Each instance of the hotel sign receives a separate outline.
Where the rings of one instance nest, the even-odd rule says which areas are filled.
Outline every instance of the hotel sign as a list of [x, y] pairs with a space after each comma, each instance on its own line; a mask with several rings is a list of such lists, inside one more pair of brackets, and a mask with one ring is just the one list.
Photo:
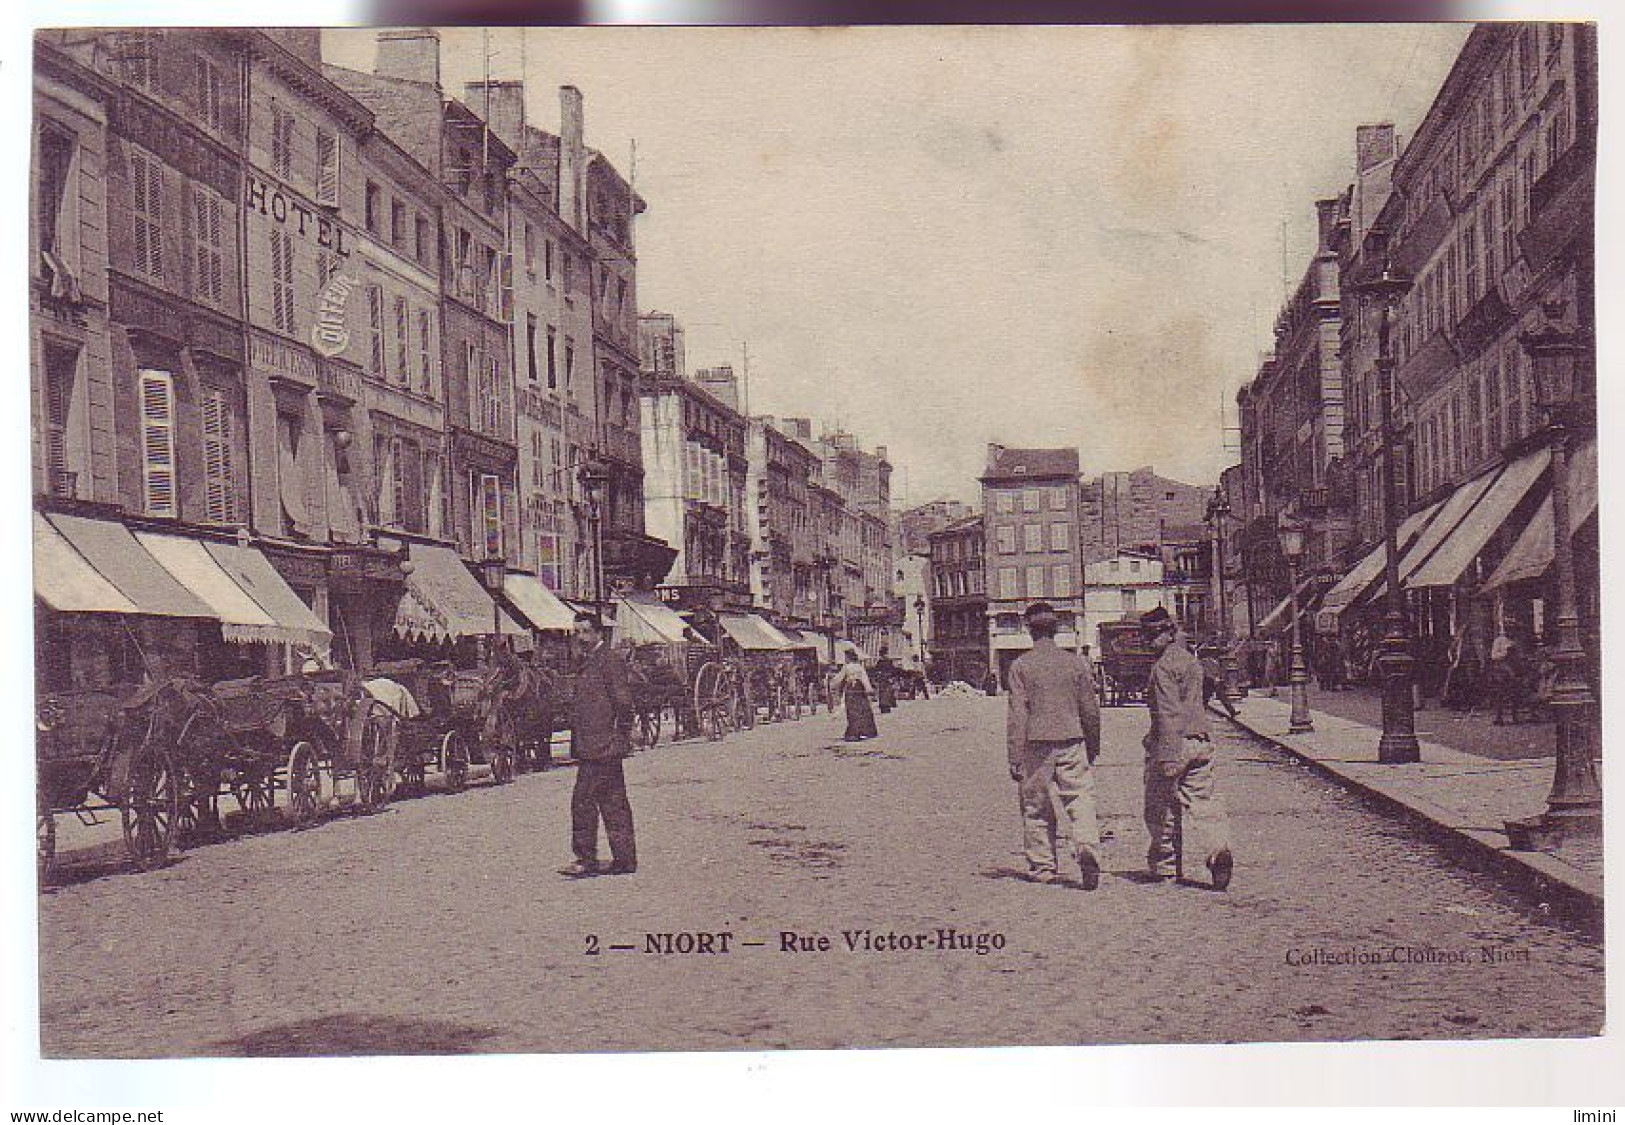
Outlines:
[[247, 177], [245, 205], [249, 211], [268, 216], [280, 225], [292, 228], [302, 238], [314, 238], [319, 247], [330, 250], [340, 257], [348, 257], [351, 252], [344, 227], [316, 207], [306, 203], [299, 197], [251, 175]]

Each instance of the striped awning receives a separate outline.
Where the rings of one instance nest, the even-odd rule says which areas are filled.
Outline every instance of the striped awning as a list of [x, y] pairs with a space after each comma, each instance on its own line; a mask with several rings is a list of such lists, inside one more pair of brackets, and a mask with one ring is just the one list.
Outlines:
[[690, 630], [680, 616], [659, 600], [642, 595], [630, 594], [617, 598], [616, 613], [616, 626], [618, 639], [637, 644], [690, 644]]
[[404, 638], [442, 643], [468, 636], [490, 636], [496, 622], [505, 636], [525, 637], [529, 632], [499, 608], [457, 554], [448, 547], [413, 543], [408, 550], [411, 568], [394, 623], [395, 633]]
[[572, 630], [574, 623], [574, 613], [534, 575], [510, 571], [505, 580], [502, 592], [533, 628], [540, 630]]
[[721, 627], [740, 648], [751, 651], [778, 651], [787, 649], [789, 645], [769, 624], [755, 614], [723, 613], [718, 618]]
[[[130, 605], [136, 614], [188, 618], [217, 619], [217, 613], [162, 566], [121, 522], [53, 512], [43, 518], [69, 544], [74, 552]], [[61, 586], [52, 579], [46, 579], [47, 589]], [[96, 589], [96, 597], [105, 598], [105, 589]], [[133, 612], [121, 609], [90, 611]], [[89, 593], [89, 587], [81, 587], [80, 593]], [[74, 567], [82, 580], [82, 571]]]
[[46, 605], [58, 611], [70, 612], [134, 614], [140, 612], [134, 602], [127, 598], [94, 568], [42, 514], [35, 512], [33, 517], [34, 579], [35, 593]]
[[[1493, 592], [1513, 582], [1542, 577], [1555, 559], [1555, 527], [1551, 500], [1548, 495], [1512, 547], [1482, 588], [1481, 593]], [[1569, 492], [1572, 530], [1576, 531], [1597, 512], [1599, 500], [1598, 467], [1598, 449], [1595, 441], [1587, 441], [1576, 449], [1568, 465]]]
[[1406, 582], [1408, 588], [1445, 587], [1453, 585], [1486, 547], [1546, 471], [1550, 463], [1550, 450], [1541, 448], [1505, 466], [1481, 499], [1463, 518], [1455, 529], [1417, 569]]
[[260, 630], [258, 639], [309, 644], [324, 651], [331, 643], [332, 633], [289, 585], [262, 552], [255, 548], [228, 543], [211, 541], [204, 544], [209, 554], [249, 597], [253, 599], [274, 621], [275, 629]]

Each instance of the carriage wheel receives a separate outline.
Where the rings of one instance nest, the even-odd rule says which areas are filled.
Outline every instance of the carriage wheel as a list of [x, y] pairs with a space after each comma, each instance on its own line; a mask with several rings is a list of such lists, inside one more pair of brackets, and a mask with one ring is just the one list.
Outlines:
[[272, 780], [267, 776], [259, 774], [240, 778], [232, 785], [232, 795], [244, 817], [252, 821], [263, 819], [274, 808], [274, 798]]
[[439, 768], [445, 779], [448, 792], [461, 792], [466, 788], [470, 761], [467, 747], [458, 732], [454, 730], [446, 732], [441, 743]]
[[308, 823], [316, 816], [321, 804], [321, 786], [318, 761], [315, 748], [310, 742], [301, 740], [294, 745], [289, 757], [287, 769], [288, 809], [289, 820], [296, 825]]
[[120, 802], [123, 831], [127, 850], [132, 860], [141, 871], [149, 871], [163, 866], [170, 857], [180, 805], [180, 782], [171, 757], [165, 752], [145, 745], [131, 764], [127, 789]]
[[696, 677], [693, 692], [693, 713], [700, 732], [713, 741], [722, 738], [729, 728], [732, 718], [733, 705], [722, 666], [714, 663], [707, 663], [701, 667]]
[[55, 873], [56, 833], [54, 815], [48, 808], [41, 808], [37, 814], [37, 842], [36, 855], [38, 879], [42, 886], [50, 882]]

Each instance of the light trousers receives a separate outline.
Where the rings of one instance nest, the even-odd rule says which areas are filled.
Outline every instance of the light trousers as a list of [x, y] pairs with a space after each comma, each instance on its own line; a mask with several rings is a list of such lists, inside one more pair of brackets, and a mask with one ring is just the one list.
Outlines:
[[1222, 800], [1217, 791], [1214, 767], [1210, 757], [1189, 762], [1175, 777], [1165, 777], [1153, 762], [1146, 762], [1144, 816], [1149, 836], [1148, 866], [1153, 873], [1169, 877], [1179, 874], [1179, 859], [1184, 855], [1199, 855], [1204, 861], [1230, 848], [1228, 824]]
[[1100, 865], [1100, 839], [1096, 811], [1095, 780], [1083, 740], [1066, 742], [1028, 742], [1018, 762], [1025, 856], [1031, 873], [1052, 875], [1058, 872], [1057, 840], [1069, 838], [1080, 866], [1087, 858], [1098, 869]]

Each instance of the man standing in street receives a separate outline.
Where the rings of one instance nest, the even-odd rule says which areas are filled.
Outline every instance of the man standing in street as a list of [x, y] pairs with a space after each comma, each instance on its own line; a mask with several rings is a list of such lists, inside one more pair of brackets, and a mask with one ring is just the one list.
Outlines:
[[1011, 777], [1019, 783], [1029, 880], [1041, 883], [1059, 882], [1057, 839], [1069, 837], [1076, 851], [1082, 889], [1097, 889], [1100, 871], [1100, 837], [1096, 815], [1093, 764], [1100, 751], [1100, 714], [1092, 672], [1087, 661], [1056, 646], [1057, 614], [1047, 603], [1033, 602], [1024, 614], [1034, 647], [1014, 662], [1007, 676], [1008, 693], [1007, 747]]
[[1233, 862], [1225, 813], [1215, 788], [1213, 748], [1202, 699], [1203, 670], [1173, 618], [1160, 606], [1140, 616], [1144, 640], [1157, 655], [1146, 686], [1152, 726], [1143, 743], [1146, 753], [1144, 817], [1150, 837], [1148, 863], [1151, 875], [1160, 881], [1179, 876], [1179, 851], [1191, 840], [1203, 846], [1214, 889], [1223, 890], [1230, 884]]
[[[562, 872], [575, 877], [630, 874], [636, 870], [636, 854], [632, 813], [625, 787], [623, 760], [630, 755], [630, 729], [633, 713], [628, 671], [623, 658], [612, 650], [600, 620], [592, 614], [578, 613], [574, 625], [577, 641], [584, 651], [572, 706], [571, 754], [578, 766], [571, 802], [572, 846], [576, 860]], [[600, 866], [597, 853], [599, 819], [602, 819], [613, 860], [607, 868]]]

